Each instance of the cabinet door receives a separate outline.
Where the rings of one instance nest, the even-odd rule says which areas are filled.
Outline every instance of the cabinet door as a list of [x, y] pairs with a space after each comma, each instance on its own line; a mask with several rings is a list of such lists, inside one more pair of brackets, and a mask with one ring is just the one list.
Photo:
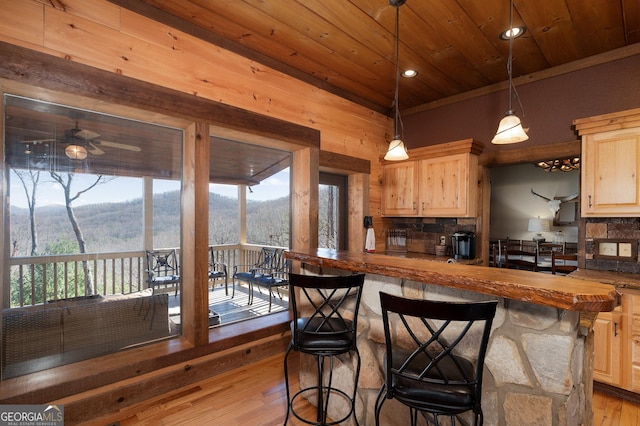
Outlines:
[[640, 194], [639, 190], [640, 168], [640, 129], [619, 130], [587, 135], [583, 136], [582, 153], [582, 192], [581, 196], [583, 216], [601, 216], [620, 215], [625, 216], [636, 215], [640, 213]]
[[415, 216], [418, 212], [417, 206], [418, 196], [418, 175], [415, 161], [408, 161], [399, 163], [384, 165], [383, 170], [382, 213], [385, 216]]
[[621, 347], [623, 339], [621, 333], [622, 332], [621, 325], [622, 313], [614, 312], [601, 312], [596, 319], [594, 326], [594, 380], [616, 386], [621, 386]]
[[623, 297], [630, 301], [631, 311], [629, 316], [631, 324], [630, 337], [628, 340], [630, 356], [630, 366], [631, 370], [630, 375], [630, 388], [633, 392], [640, 393], [640, 295], [636, 294], [634, 295], [624, 294]]
[[469, 207], [476, 204], [471, 198], [475, 192], [469, 190], [477, 186], [477, 182], [470, 182], [470, 176], [476, 176], [472, 169], [474, 165], [469, 154], [456, 154], [432, 159], [420, 160], [419, 182], [420, 186], [420, 215], [432, 217], [462, 217], [475, 215], [475, 211]]

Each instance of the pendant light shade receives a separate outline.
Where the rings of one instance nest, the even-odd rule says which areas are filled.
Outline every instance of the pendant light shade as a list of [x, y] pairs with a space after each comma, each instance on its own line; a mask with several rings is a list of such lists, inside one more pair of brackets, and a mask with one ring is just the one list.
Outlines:
[[388, 161], [396, 161], [405, 160], [409, 158], [406, 148], [400, 136], [399, 127], [400, 116], [398, 103], [399, 81], [400, 76], [399, 65], [399, 12], [400, 6], [404, 4], [406, 0], [389, 0], [389, 4], [396, 7], [396, 35], [395, 39], [396, 45], [396, 68], [395, 85], [394, 108], [394, 139], [389, 143], [389, 147], [384, 159]]
[[409, 157], [404, 144], [402, 140], [398, 139], [395, 139], [390, 142], [389, 147], [384, 159], [388, 161], [396, 161], [405, 160], [409, 158]]
[[522, 142], [530, 139], [522, 126], [520, 120], [515, 113], [512, 107], [512, 90], [515, 90], [512, 80], [513, 41], [516, 36], [513, 30], [513, 16], [514, 0], [510, 1], [510, 28], [508, 32], [509, 36], [509, 54], [507, 62], [508, 79], [509, 87], [509, 98], [508, 102], [509, 108], [505, 116], [500, 122], [496, 134], [492, 140], [492, 144], [509, 144]]
[[492, 141], [493, 144], [507, 144], [516, 143], [528, 140], [528, 136], [522, 126], [519, 118], [511, 110], [502, 119], [499, 124], [497, 132]]

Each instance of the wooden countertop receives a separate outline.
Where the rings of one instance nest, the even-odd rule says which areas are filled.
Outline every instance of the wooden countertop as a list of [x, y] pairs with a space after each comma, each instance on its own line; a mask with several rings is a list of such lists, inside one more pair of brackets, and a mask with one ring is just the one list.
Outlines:
[[592, 281], [541, 273], [491, 267], [436, 262], [424, 259], [407, 258], [370, 253], [321, 249], [307, 251], [286, 251], [286, 258], [317, 266], [381, 275], [456, 288], [500, 297], [574, 311], [593, 312], [610, 311], [614, 309], [618, 301], [616, 289], [613, 285]]
[[613, 285], [618, 288], [634, 289], [636, 290], [640, 289], [640, 274], [607, 271], [579, 269], [570, 274], [570, 277], [576, 279], [592, 281]]

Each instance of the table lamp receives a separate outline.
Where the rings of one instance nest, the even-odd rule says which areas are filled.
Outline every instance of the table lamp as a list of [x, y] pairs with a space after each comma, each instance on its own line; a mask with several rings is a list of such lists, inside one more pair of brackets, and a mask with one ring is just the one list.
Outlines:
[[533, 241], [544, 242], [545, 238], [542, 236], [542, 232], [549, 232], [550, 228], [549, 219], [542, 219], [539, 217], [537, 218], [533, 218], [529, 219], [528, 226], [528, 231], [536, 233], [537, 234], [533, 237]]

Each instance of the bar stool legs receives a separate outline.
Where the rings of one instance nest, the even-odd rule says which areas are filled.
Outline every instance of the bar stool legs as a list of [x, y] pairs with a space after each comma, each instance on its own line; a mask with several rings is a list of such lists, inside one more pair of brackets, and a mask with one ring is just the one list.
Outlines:
[[[307, 424], [320, 426], [335, 425], [342, 423], [352, 415], [358, 425], [355, 407], [357, 385], [362, 361], [357, 347], [357, 320], [364, 279], [364, 274], [336, 276], [323, 276], [301, 275], [291, 273], [289, 283], [290, 304], [294, 318], [291, 323], [291, 339], [284, 358], [284, 366], [287, 401], [286, 425], [291, 412], [297, 419]], [[317, 372], [317, 383], [313, 386], [305, 387], [292, 395], [289, 387], [288, 366], [288, 356], [292, 350], [315, 357]], [[336, 388], [333, 383], [334, 365], [334, 358], [338, 356], [348, 356], [352, 353], [357, 359], [352, 395], [348, 394], [345, 390]], [[298, 397], [307, 397], [313, 392], [317, 395], [317, 414], [315, 420], [306, 419], [294, 410], [294, 403]], [[336, 407], [336, 400], [343, 399], [348, 403], [346, 414], [333, 414], [337, 419], [328, 420], [329, 407]], [[327, 360], [329, 370], [325, 371]]]
[[[353, 352], [357, 360], [353, 389], [353, 393], [350, 395], [344, 390], [333, 387], [333, 365], [334, 355], [313, 355], [316, 359], [318, 385], [301, 389], [292, 396], [290, 393], [288, 371], [288, 356], [291, 348], [288, 348], [284, 363], [285, 381], [287, 396], [287, 411], [284, 423], [285, 426], [288, 421], [290, 413], [299, 420], [307, 424], [319, 426], [328, 426], [340, 424], [353, 415], [356, 426], [360, 426], [356, 414], [355, 405], [358, 379], [361, 367], [361, 359], [357, 347]], [[317, 413], [316, 420], [314, 421], [304, 418], [297, 413], [294, 408], [294, 403], [298, 397], [302, 397], [312, 391], [316, 391]], [[341, 418], [327, 422], [328, 411], [330, 400], [334, 400], [337, 397], [342, 397], [350, 404], [349, 411]], [[328, 376], [325, 384], [325, 365], [328, 360]]]

